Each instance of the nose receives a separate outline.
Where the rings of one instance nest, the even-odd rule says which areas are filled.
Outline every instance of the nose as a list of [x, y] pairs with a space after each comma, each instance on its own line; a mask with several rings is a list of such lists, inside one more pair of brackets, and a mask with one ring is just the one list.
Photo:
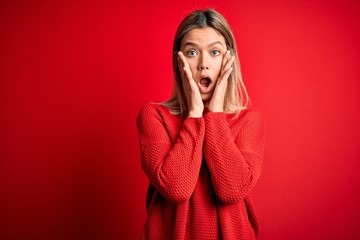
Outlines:
[[199, 61], [198, 68], [200, 71], [203, 70], [208, 70], [209, 68], [209, 63], [207, 57], [203, 54], [201, 54], [199, 58]]

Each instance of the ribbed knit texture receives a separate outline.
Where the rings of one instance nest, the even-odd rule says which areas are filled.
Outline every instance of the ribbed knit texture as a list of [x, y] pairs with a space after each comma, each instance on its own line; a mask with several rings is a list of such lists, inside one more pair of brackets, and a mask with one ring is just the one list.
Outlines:
[[146, 200], [147, 216], [141, 239], [235, 239], [256, 239], [258, 235], [258, 223], [249, 194], [259, 177], [261, 170], [263, 156], [265, 132], [263, 118], [254, 110], [244, 110], [235, 119], [233, 114], [206, 112], [202, 118], [187, 118], [183, 120], [178, 116], [172, 115], [166, 107], [155, 104], [147, 104], [139, 111], [137, 122], [141, 155], [141, 167], [150, 181]]

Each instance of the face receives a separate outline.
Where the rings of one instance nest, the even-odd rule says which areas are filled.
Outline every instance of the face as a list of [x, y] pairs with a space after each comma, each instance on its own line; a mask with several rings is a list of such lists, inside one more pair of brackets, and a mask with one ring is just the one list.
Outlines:
[[193, 78], [197, 85], [201, 94], [203, 102], [205, 103], [210, 100], [218, 77], [220, 73], [223, 56], [227, 52], [226, 43], [224, 37], [216, 30], [210, 27], [204, 28], [196, 28], [185, 34], [181, 42], [180, 51], [182, 51], [187, 60], [191, 70]]

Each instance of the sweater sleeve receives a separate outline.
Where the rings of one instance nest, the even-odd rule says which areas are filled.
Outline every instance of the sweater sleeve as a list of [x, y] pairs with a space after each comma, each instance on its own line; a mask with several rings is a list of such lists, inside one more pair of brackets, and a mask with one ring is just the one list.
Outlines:
[[246, 197], [259, 178], [261, 170], [263, 157], [265, 134], [264, 121], [260, 114], [250, 110], [246, 115], [240, 118], [241, 123], [239, 131], [234, 137], [231, 132], [226, 117], [225, 113], [214, 113], [210, 112], [205, 115], [205, 121], [206, 129], [204, 143], [204, 152], [206, 161], [208, 165], [216, 194], [220, 201], [226, 204], [236, 203]]
[[203, 118], [187, 118], [183, 123], [177, 138], [174, 142], [171, 141], [166, 128], [165, 121], [169, 121], [172, 119], [165, 119], [165, 116], [161, 116], [156, 108], [150, 104], [145, 106], [139, 111], [137, 119], [137, 124], [141, 157], [141, 162], [142, 168], [153, 186], [169, 201], [177, 204], [189, 199], [193, 192], [198, 179], [200, 169], [202, 160], [202, 151], [205, 128], [205, 123]]

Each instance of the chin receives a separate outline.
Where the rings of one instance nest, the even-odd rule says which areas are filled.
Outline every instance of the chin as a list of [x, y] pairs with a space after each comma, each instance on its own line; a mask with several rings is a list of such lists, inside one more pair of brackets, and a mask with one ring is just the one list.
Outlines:
[[202, 101], [205, 102], [209, 102], [211, 100], [212, 94], [213, 93], [210, 93], [206, 94], [201, 94]]

